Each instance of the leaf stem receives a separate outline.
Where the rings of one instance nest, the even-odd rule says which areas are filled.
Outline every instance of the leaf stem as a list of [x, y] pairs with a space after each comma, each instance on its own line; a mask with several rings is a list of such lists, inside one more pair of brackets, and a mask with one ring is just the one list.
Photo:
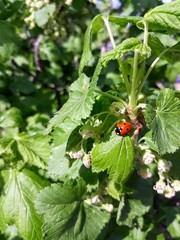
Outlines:
[[133, 71], [131, 83], [131, 92], [129, 98], [130, 98], [129, 103], [132, 108], [135, 108], [137, 103], [137, 97], [136, 93], [137, 85], [137, 80], [138, 64], [138, 60], [139, 50], [137, 49], [135, 49], [134, 56]]
[[102, 92], [101, 90], [95, 89], [95, 93], [96, 92], [103, 95], [115, 100], [119, 102], [124, 103], [122, 104], [126, 106], [127, 104], [125, 101], [120, 98], [116, 96], [114, 96], [106, 92]]
[[145, 20], [144, 22], [144, 44], [147, 45], [148, 45], [148, 24]]
[[[120, 72], [122, 72], [123, 77], [125, 85], [126, 85], [126, 89], [128, 94], [130, 93], [130, 86], [129, 81], [125, 72], [125, 70], [122, 63], [120, 59], [116, 60], [118, 61], [119, 67]], [[116, 44], [112, 33], [111, 30], [108, 19], [109, 18], [104, 16], [101, 18], [103, 18], [105, 25], [107, 29], [110, 40], [113, 48], [117, 47], [116, 46]]]

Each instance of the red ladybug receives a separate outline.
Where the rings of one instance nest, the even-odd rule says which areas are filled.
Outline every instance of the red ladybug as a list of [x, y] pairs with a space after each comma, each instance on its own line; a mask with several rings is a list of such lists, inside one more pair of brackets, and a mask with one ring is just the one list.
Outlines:
[[119, 124], [118, 122], [116, 129], [115, 128], [115, 133], [118, 135], [123, 136], [127, 135], [131, 130], [132, 129], [132, 125], [128, 122], [120, 122]]

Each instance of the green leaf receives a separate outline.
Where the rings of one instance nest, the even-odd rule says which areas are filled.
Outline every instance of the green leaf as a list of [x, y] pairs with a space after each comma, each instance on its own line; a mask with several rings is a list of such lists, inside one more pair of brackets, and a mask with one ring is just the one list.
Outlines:
[[175, 97], [175, 94], [173, 90], [167, 89], [163, 89], [160, 93], [156, 101], [156, 108], [155, 108], [151, 106], [149, 104], [145, 113], [145, 117], [147, 124], [149, 128], [152, 132], [152, 138], [155, 144], [157, 144], [159, 151], [160, 154], [171, 153], [175, 152], [180, 146], [180, 120], [179, 122], [180, 114], [180, 101], [179, 99]]
[[117, 45], [114, 49], [104, 54], [101, 58], [101, 62], [104, 66], [111, 60], [116, 60], [120, 59], [123, 55], [123, 54], [128, 52], [133, 51], [136, 49], [139, 49], [140, 54], [143, 55], [149, 55], [150, 53], [150, 48], [149, 48], [143, 44], [142, 43], [140, 39], [135, 38], [132, 38], [124, 40], [121, 44]]
[[21, 111], [17, 108], [13, 107], [11, 108], [2, 114], [0, 121], [0, 127], [4, 128], [15, 127], [21, 127], [21, 126], [23, 122]]
[[92, 167], [93, 171], [97, 171], [98, 172], [103, 171], [107, 169], [110, 179], [115, 181], [118, 183], [122, 183], [127, 180], [134, 167], [134, 152], [132, 144], [132, 143], [129, 136], [125, 137], [118, 136], [114, 134], [109, 141], [100, 143], [95, 146], [92, 152]]
[[22, 1], [17, 1], [13, 2], [8, 2], [8, 5], [7, 2], [1, 10], [0, 8], [0, 18], [1, 20], [5, 20], [9, 18], [20, 9], [21, 5], [22, 5]]
[[22, 134], [21, 136], [20, 134], [17, 140], [17, 145], [18, 151], [24, 162], [26, 162], [30, 164], [31, 165], [33, 165], [43, 169], [46, 169], [48, 160], [49, 160], [50, 154], [50, 149], [49, 145], [50, 137], [46, 135], [42, 135], [38, 134], [33, 136], [29, 136]]
[[167, 221], [166, 222], [167, 226], [167, 230], [168, 230], [170, 234], [173, 239], [179, 239], [180, 237], [180, 231], [179, 233], [180, 225], [180, 212], [179, 208], [177, 208], [173, 207], [175, 208], [170, 207], [172, 208], [167, 208], [166, 211], [166, 217]]
[[152, 205], [153, 200], [152, 187], [148, 182], [134, 174], [128, 181], [129, 184], [130, 182], [130, 188], [135, 189], [134, 193], [132, 193], [129, 195], [121, 196], [119, 203], [118, 211], [117, 216], [117, 222], [120, 226], [124, 225], [126, 226], [133, 227], [135, 221], [140, 217], [141, 217], [149, 211]]
[[97, 237], [101, 232], [105, 225], [109, 220], [109, 213], [106, 212], [97, 207], [89, 205], [83, 201], [83, 197], [86, 191], [85, 184], [81, 179], [77, 181], [68, 181], [64, 184], [56, 184], [49, 187], [40, 192], [37, 197], [36, 202], [36, 207], [39, 213], [43, 215], [44, 219], [43, 232], [45, 240], [65, 240], [74, 239], [78, 240], [91, 239], [97, 239]]
[[53, 16], [54, 13], [56, 9], [56, 6], [53, 2], [52, 4], [48, 4], [40, 9], [36, 11], [35, 12], [35, 20], [38, 26], [41, 27], [46, 24], [49, 20], [51, 16]]
[[[176, 1], [166, 4], [161, 5], [151, 10], [144, 15], [144, 21], [148, 23], [148, 29], [155, 31], [175, 32], [178, 32], [180, 29], [180, 0], [176, 0]], [[137, 26], [142, 29], [143, 28], [143, 24], [141, 20], [140, 22], [137, 23]]]
[[37, 195], [37, 194], [45, 185], [39, 178], [35, 173], [28, 171], [19, 172], [11, 169], [12, 170], [6, 170], [2, 171], [2, 177], [5, 183], [3, 190], [3, 194], [1, 196], [0, 201], [0, 205], [1, 219], [3, 219], [3, 224], [7, 224], [10, 225], [14, 223], [18, 229], [19, 232], [23, 239], [31, 239], [38, 240], [42, 239], [42, 235], [41, 231], [42, 221], [41, 217], [37, 214], [34, 205], [34, 199]]
[[92, 20], [88, 26], [87, 30], [86, 31], [84, 41], [84, 45], [82, 57], [80, 63], [79, 70], [79, 74], [81, 74], [83, 70], [83, 68], [89, 64], [89, 62], [91, 62], [93, 55], [92, 57], [91, 46], [93, 35], [93, 34], [97, 33], [100, 29], [102, 29], [104, 25], [104, 20], [103, 22], [102, 16], [103, 15], [99, 14]]
[[6, 61], [12, 54], [19, 44], [20, 43], [18, 35], [16, 34], [15, 27], [13, 25], [6, 21], [2, 20], [0, 20], [0, 27], [1, 31], [0, 42], [0, 61]]
[[22, 160], [30, 165], [33, 165], [43, 169], [47, 168], [47, 163], [49, 159], [50, 155], [50, 149], [49, 145], [50, 137], [45, 135], [42, 135], [38, 134], [33, 136], [29, 136], [24, 134], [20, 134], [15, 138], [4, 138], [0, 139], [0, 154], [5, 154], [6, 158], [8, 158], [8, 161], [17, 161]]
[[90, 85], [89, 80], [89, 78], [85, 75], [83, 74], [71, 85], [70, 90], [69, 99], [50, 121], [47, 131], [49, 132], [54, 127], [58, 126], [68, 118], [69, 119], [74, 122], [79, 122], [80, 124], [81, 119], [84, 119], [89, 116], [90, 113], [94, 102], [94, 86]]

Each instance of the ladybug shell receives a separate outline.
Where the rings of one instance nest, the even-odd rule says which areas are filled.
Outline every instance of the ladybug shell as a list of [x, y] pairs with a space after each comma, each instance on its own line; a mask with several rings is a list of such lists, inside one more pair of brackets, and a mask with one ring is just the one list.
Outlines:
[[128, 122], [121, 122], [119, 123], [118, 123], [116, 128], [115, 131], [116, 134], [122, 136], [126, 135], [131, 131], [132, 127], [132, 125]]

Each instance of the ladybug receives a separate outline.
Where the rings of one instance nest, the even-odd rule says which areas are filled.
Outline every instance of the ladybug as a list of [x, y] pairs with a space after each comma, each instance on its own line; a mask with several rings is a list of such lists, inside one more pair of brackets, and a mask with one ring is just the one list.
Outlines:
[[127, 122], [121, 122], [117, 124], [115, 131], [116, 134], [121, 136], [125, 136], [126, 135], [131, 131], [132, 127], [131, 123]]

